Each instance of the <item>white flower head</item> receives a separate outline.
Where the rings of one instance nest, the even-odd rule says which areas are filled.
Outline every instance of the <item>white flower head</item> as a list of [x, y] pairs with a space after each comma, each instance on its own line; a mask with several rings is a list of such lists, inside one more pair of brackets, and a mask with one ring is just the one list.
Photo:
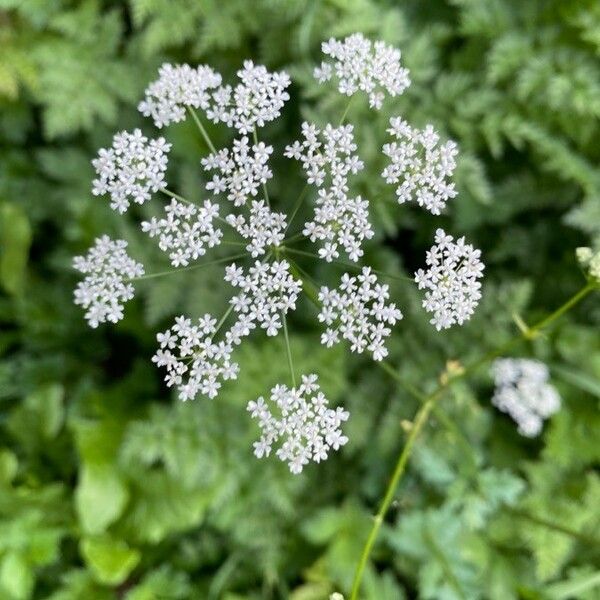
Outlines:
[[73, 259], [73, 267], [85, 275], [84, 280], [78, 283], [74, 293], [74, 302], [87, 310], [85, 317], [92, 328], [96, 328], [99, 324], [108, 321], [115, 323], [123, 318], [123, 303], [133, 298], [134, 294], [134, 287], [127, 279], [138, 277], [144, 274], [144, 269], [142, 264], [129, 257], [126, 252], [127, 242], [123, 240], [112, 240], [105, 235], [97, 239], [86, 256], [78, 256]]
[[385, 342], [391, 331], [391, 327], [404, 317], [395, 304], [388, 302], [389, 296], [388, 286], [379, 284], [376, 276], [369, 267], [364, 267], [358, 276], [353, 277], [346, 273], [342, 277], [340, 286], [336, 289], [330, 289], [324, 286], [320, 289], [319, 298], [321, 309], [318, 317], [327, 327], [321, 338], [321, 343], [329, 347], [340, 342], [342, 338], [349, 341], [353, 352], [361, 353], [366, 350], [372, 353], [374, 360], [379, 361], [386, 357], [388, 353]]
[[215, 341], [217, 320], [207, 313], [193, 325], [191, 319], [181, 316], [177, 317], [173, 326], [165, 332], [157, 334], [157, 341], [161, 345], [151, 360], [160, 367], [165, 367], [167, 372], [165, 380], [168, 387], [177, 386], [179, 398], [184, 401], [195, 398], [199, 393], [213, 399], [218, 393], [224, 380], [236, 379], [239, 368], [237, 364], [230, 359], [235, 345], [239, 344], [244, 334], [236, 326], [224, 334], [222, 341]]
[[340, 41], [332, 38], [327, 42], [322, 43], [322, 52], [331, 58], [331, 62], [325, 61], [314, 70], [314, 76], [321, 84], [335, 77], [338, 81], [338, 91], [344, 95], [351, 96], [359, 91], [367, 93], [369, 97], [369, 103], [372, 108], [380, 109], [386, 93], [393, 97], [402, 94], [410, 84], [409, 71], [400, 64], [401, 55], [400, 51], [380, 41], [373, 43], [360, 33], [355, 33]]
[[554, 387], [548, 383], [549, 377], [549, 371], [546, 365], [536, 360], [503, 358], [495, 360], [492, 366], [492, 371], [496, 387], [492, 400], [492, 404], [509, 415], [517, 423], [519, 433], [528, 437], [536, 437], [542, 429], [543, 421], [560, 409], [560, 396]]
[[219, 212], [218, 205], [205, 201], [203, 206], [182, 203], [174, 199], [165, 208], [165, 217], [160, 219], [153, 218], [149, 221], [142, 222], [141, 226], [143, 231], [148, 233], [152, 237], [159, 236], [159, 247], [163, 252], [168, 252], [171, 263], [174, 267], [187, 266], [191, 260], [195, 260], [206, 253], [206, 249], [217, 246], [221, 242], [222, 233], [220, 229], [214, 227], [213, 223]]
[[295, 310], [297, 298], [301, 291], [301, 281], [295, 279], [290, 272], [290, 265], [286, 260], [269, 263], [256, 261], [254, 266], [249, 268], [246, 275], [242, 267], [237, 267], [235, 263], [226, 267], [225, 280], [229, 282], [232, 286], [240, 288], [241, 293], [231, 299], [233, 310], [238, 314], [240, 319], [260, 325], [269, 336], [275, 336], [283, 325], [281, 317], [291, 310]]
[[99, 177], [93, 181], [93, 195], [111, 194], [111, 207], [120, 213], [124, 213], [129, 207], [131, 201], [142, 204], [151, 197], [151, 193], [155, 192], [166, 185], [164, 177], [168, 163], [167, 155], [172, 146], [162, 138], [148, 140], [138, 128], [131, 133], [124, 131], [114, 135], [112, 148], [100, 150], [97, 158], [91, 162]]
[[206, 189], [215, 195], [226, 193], [226, 197], [236, 206], [244, 205], [249, 197], [253, 197], [257, 195], [261, 185], [266, 183], [273, 175], [267, 163], [273, 150], [272, 146], [267, 146], [262, 142], [250, 146], [248, 137], [244, 136], [234, 141], [232, 150], [223, 149], [209, 155], [201, 160], [201, 164], [206, 171], [217, 171], [211, 181], [206, 185]]
[[455, 184], [450, 180], [456, 166], [455, 158], [458, 153], [457, 145], [452, 140], [441, 144], [439, 135], [430, 124], [422, 130], [412, 127], [400, 117], [390, 118], [391, 127], [387, 130], [398, 140], [383, 146], [383, 153], [391, 159], [391, 163], [383, 170], [382, 175], [388, 184], [398, 184], [396, 190], [397, 201], [400, 205], [412, 199], [435, 215], [439, 215], [445, 207], [448, 200], [456, 196]]
[[294, 142], [286, 147], [285, 156], [301, 161], [308, 183], [318, 187], [318, 194], [315, 204], [314, 218], [305, 224], [303, 233], [313, 242], [319, 241], [324, 242], [319, 250], [319, 256], [329, 262], [339, 257], [340, 245], [351, 260], [356, 261], [363, 255], [362, 244], [364, 240], [373, 238], [373, 230], [369, 221], [369, 202], [359, 196], [352, 198], [348, 196], [348, 176], [361, 171], [364, 165], [355, 152], [357, 147], [354, 141], [352, 125], [341, 126], [336, 128], [329, 124], [322, 130], [306, 122], [302, 124], [303, 140]]
[[251, 205], [249, 218], [247, 219], [242, 215], [228, 215], [226, 218], [227, 223], [234, 228], [243, 237], [249, 242], [246, 248], [253, 258], [263, 255], [269, 247], [279, 247], [284, 238], [287, 224], [285, 214], [272, 211], [262, 200], [260, 201], [252, 201]]
[[186, 64], [176, 65], [165, 63], [159, 68], [159, 78], [150, 84], [146, 90], [144, 100], [139, 104], [138, 109], [144, 116], [150, 116], [158, 128], [184, 120], [186, 116], [186, 107], [208, 110], [212, 100], [211, 91], [221, 86], [221, 76], [208, 66], [202, 65], [193, 68]]
[[286, 90], [290, 83], [289, 75], [284, 72], [269, 72], [263, 65], [255, 65], [252, 61], [246, 60], [242, 69], [237, 72], [240, 82], [235, 88], [224, 86], [218, 89], [213, 95], [211, 106], [207, 111], [207, 117], [216, 123], [223, 122], [245, 135], [251, 132], [257, 127], [262, 127], [279, 116], [285, 103], [290, 97]]
[[341, 408], [333, 409], [328, 408], [328, 401], [320, 389], [317, 376], [313, 374], [302, 377], [302, 384], [297, 388], [289, 388], [284, 385], [278, 385], [272, 388], [269, 404], [261, 396], [258, 400], [249, 402], [247, 408], [252, 418], [257, 419], [261, 430], [261, 437], [254, 445], [254, 452], [257, 457], [269, 456], [275, 443], [282, 442], [275, 453], [280, 460], [287, 463], [292, 473], [299, 474], [311, 460], [317, 463], [327, 459], [330, 450], [337, 450], [349, 440], [341, 431], [341, 425], [349, 418], [349, 413]]
[[471, 317], [481, 297], [481, 284], [479, 280], [483, 275], [484, 266], [480, 259], [481, 251], [466, 243], [463, 237], [454, 242], [454, 238], [437, 228], [435, 239], [436, 244], [426, 254], [427, 272], [420, 268], [414, 275], [419, 288], [426, 290], [423, 307], [434, 316], [430, 321], [439, 330], [448, 328], [455, 324], [461, 325]]

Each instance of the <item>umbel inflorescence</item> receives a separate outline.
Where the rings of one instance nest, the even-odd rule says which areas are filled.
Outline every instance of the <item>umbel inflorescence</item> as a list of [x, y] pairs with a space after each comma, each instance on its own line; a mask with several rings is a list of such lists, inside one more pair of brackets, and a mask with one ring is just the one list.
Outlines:
[[495, 389], [492, 402], [497, 408], [511, 416], [518, 426], [518, 430], [523, 436], [534, 437], [540, 433], [543, 425], [543, 421], [559, 410], [561, 402], [557, 391], [549, 382], [549, 371], [546, 365], [536, 360], [503, 358], [495, 360], [492, 366], [492, 372], [495, 382]]
[[[92, 193], [110, 196], [110, 207], [122, 214], [134, 204], [148, 204], [154, 215], [140, 223], [141, 229], [167, 255], [174, 271], [193, 268], [225, 242], [239, 245], [246, 252], [212, 261], [223, 264], [225, 281], [232, 286], [231, 298], [222, 315], [207, 314], [196, 321], [182, 314], [169, 329], [157, 335], [158, 348], [152, 360], [165, 371], [166, 384], [177, 389], [180, 400], [217, 396], [224, 381], [236, 379], [239, 369], [234, 357], [235, 349], [258, 329], [273, 337], [283, 332], [292, 386], [281, 383], [272, 389], [269, 403], [262, 398], [247, 405], [251, 416], [257, 419], [263, 434], [254, 447], [257, 457], [267, 456], [276, 444], [275, 454], [296, 474], [310, 461], [320, 462], [348, 441], [341, 428], [349, 415], [343, 408], [330, 408], [314, 374], [303, 374], [298, 386], [288, 337], [287, 316], [297, 309], [299, 296], [310, 288], [305, 271], [294, 262], [294, 252], [343, 266], [346, 271], [336, 288], [324, 286], [310, 297], [318, 305], [314, 321], [322, 328], [321, 343], [328, 346], [346, 341], [352, 352], [365, 353], [378, 362], [388, 355], [387, 341], [404, 315], [392, 300], [393, 292], [368, 265], [362, 264], [365, 246], [374, 236], [369, 199], [353, 192], [353, 176], [365, 168], [352, 124], [341, 123], [303, 123], [297, 139], [286, 146], [284, 156], [299, 163], [308, 183], [290, 206], [268, 195], [273, 147], [258, 139], [258, 129], [280, 116], [288, 99], [289, 76], [246, 61], [237, 74], [239, 81], [231, 86], [209, 66], [163, 65], [138, 108], [160, 129], [189, 118], [196, 124], [210, 151], [197, 162], [206, 175], [206, 198], [195, 204], [168, 189], [167, 166], [171, 146], [163, 137], [149, 138], [138, 129], [116, 133], [110, 148], [100, 150], [93, 164], [97, 174]], [[396, 139], [381, 148], [391, 162], [382, 173], [385, 182], [394, 186], [398, 205], [410, 201], [438, 216], [457, 193], [452, 179], [458, 147], [450, 140], [443, 141], [430, 124], [420, 131], [398, 116], [391, 118], [389, 131]], [[425, 260], [428, 269], [416, 272], [415, 281], [425, 291], [423, 305], [438, 330], [468, 321], [478, 303], [483, 266], [478, 249], [439, 230]], [[319, 82], [337, 81], [338, 91], [345, 96], [367, 94], [371, 108], [380, 109], [386, 97], [402, 94], [411, 83], [399, 50], [356, 34], [341, 41], [331, 40], [322, 45], [327, 59], [314, 72]], [[91, 327], [123, 318], [123, 304], [133, 297], [133, 282], [145, 276], [142, 264], [127, 254], [127, 242], [102, 236], [85, 257], [75, 258], [75, 267], [85, 275], [75, 291], [75, 301], [86, 309], [86, 317]], [[216, 149], [204, 126], [207, 121], [234, 129], [231, 146]], [[312, 207], [310, 218], [296, 231], [289, 229], [303, 202]], [[296, 243], [315, 244], [315, 254], [293, 249]]]

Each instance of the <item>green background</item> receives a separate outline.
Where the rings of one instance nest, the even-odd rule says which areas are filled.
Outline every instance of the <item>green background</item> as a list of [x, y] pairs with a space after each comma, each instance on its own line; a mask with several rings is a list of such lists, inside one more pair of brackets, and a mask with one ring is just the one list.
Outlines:
[[[369, 111], [365, 98], [356, 99], [348, 113], [367, 167], [354, 181], [359, 192], [372, 201], [371, 214], [379, 235], [368, 247], [366, 261], [388, 271], [409, 275], [420, 266], [438, 225], [482, 249], [486, 270], [483, 302], [467, 326], [438, 334], [428, 323], [414, 285], [392, 282], [392, 295], [405, 314], [390, 343], [391, 362], [407, 382], [431, 392], [448, 359], [467, 363], [516, 334], [515, 314], [532, 324], [558, 306], [584, 283], [574, 255], [575, 247], [600, 243], [600, 5], [597, 1], [523, 0], [378, 1], [372, 0], [134, 0], [128, 1], [0, 0], [0, 598], [9, 600], [286, 598], [320, 600], [334, 591], [347, 592], [372, 519], [418, 403], [373, 364], [342, 347], [322, 348], [314, 308], [304, 301], [291, 319], [292, 347], [299, 372], [318, 372], [327, 397], [351, 410], [346, 448], [294, 478], [276, 459], [257, 461], [250, 450], [257, 431], [243, 407], [288, 375], [281, 342], [256, 334], [238, 353], [242, 375], [215, 400], [180, 403], [161, 384], [161, 374], [151, 364], [156, 332], [168, 327], [174, 314], [221, 313], [230, 292], [219, 267], [141, 283], [120, 324], [89, 330], [71, 295], [77, 280], [70, 261], [103, 233], [129, 240], [131, 253], [152, 271], [166, 267], [164, 260], [135, 224], [159, 203], [119, 216], [91, 192], [91, 160], [116, 131], [140, 126], [152, 136], [155, 130], [134, 109], [162, 61], [208, 63], [231, 80], [246, 57], [292, 75], [291, 97], [282, 118], [260, 132], [278, 156], [297, 135], [302, 118], [337, 122], [346, 103], [330, 86], [317, 86], [310, 77], [322, 40], [359, 31], [399, 47], [414, 83], [401, 98], [386, 102], [382, 113]], [[535, 441], [519, 437], [511, 420], [491, 407], [492, 383], [486, 368], [451, 388], [439, 405], [458, 428], [451, 432], [432, 418], [419, 441], [367, 569], [362, 597], [370, 600], [483, 598], [599, 598], [600, 481], [599, 477], [600, 311], [594, 295], [540, 337], [516, 347], [513, 354], [546, 360], [564, 404]], [[400, 113], [418, 127], [430, 122], [459, 143], [458, 195], [442, 217], [434, 218], [415, 207], [390, 204], [394, 191], [379, 178], [387, 118]], [[168, 174], [169, 186], [194, 199], [204, 198], [199, 160], [207, 151], [192, 122], [169, 127], [164, 134], [174, 143]], [[277, 207], [288, 211], [303, 184], [297, 164], [275, 157], [269, 191]], [[301, 263], [320, 281], [334, 281], [342, 272], [305, 260]], [[209, 128], [219, 147], [230, 143], [231, 131]]]

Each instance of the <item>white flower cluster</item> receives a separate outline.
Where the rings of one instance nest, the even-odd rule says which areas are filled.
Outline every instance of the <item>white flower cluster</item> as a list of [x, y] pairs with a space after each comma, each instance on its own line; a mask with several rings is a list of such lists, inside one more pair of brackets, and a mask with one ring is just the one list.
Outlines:
[[148, 140], [138, 128], [131, 133], [124, 131], [114, 135], [112, 147], [108, 149], [100, 149], [97, 158], [91, 162], [99, 177], [93, 181], [93, 195], [100, 195], [109, 193], [111, 197], [111, 208], [123, 214], [130, 207], [130, 201], [142, 204], [151, 197], [151, 193], [156, 191], [165, 186], [164, 176], [167, 166], [167, 155], [172, 146], [162, 138]]
[[261, 430], [261, 437], [254, 445], [254, 453], [259, 458], [270, 455], [273, 445], [282, 440], [280, 447], [275, 452], [279, 459], [287, 463], [292, 473], [299, 474], [310, 461], [319, 462], [327, 459], [330, 449], [337, 450], [349, 440], [341, 431], [341, 424], [348, 419], [349, 413], [340, 407], [333, 409], [328, 408], [328, 401], [320, 389], [317, 376], [313, 374], [302, 377], [302, 384], [297, 388], [289, 388], [284, 385], [278, 385], [271, 389], [270, 403], [276, 411], [276, 415], [262, 397], [248, 403], [247, 409], [253, 418], [257, 419]]
[[246, 134], [278, 117], [289, 96], [286, 90], [290, 83], [290, 77], [284, 72], [270, 73], [264, 66], [256, 65], [251, 61], [245, 61], [243, 68], [237, 72], [240, 82], [234, 89], [228, 85], [222, 86], [222, 76], [206, 65], [201, 65], [194, 69], [187, 64], [179, 65], [163, 64], [159, 71], [159, 79], [151, 83], [146, 90], [144, 99], [137, 108], [145, 116], [150, 116], [159, 128], [186, 118], [186, 108], [201, 109], [209, 119], [216, 123], [222, 122]]
[[237, 313], [241, 328], [245, 329], [252, 328], [256, 322], [264, 329], [269, 336], [275, 336], [282, 326], [281, 315], [285, 315], [290, 310], [294, 310], [298, 296], [301, 291], [301, 281], [294, 279], [290, 272], [290, 265], [286, 260], [269, 263], [256, 261], [254, 266], [248, 269], [248, 274], [244, 274], [244, 269], [234, 263], [226, 267], [225, 280], [229, 282], [232, 286], [240, 288], [241, 292], [230, 300], [233, 310]]
[[398, 204], [413, 200], [436, 216], [445, 208], [447, 200], [454, 198], [457, 194], [454, 183], [449, 181], [456, 166], [455, 158], [458, 153], [457, 145], [450, 140], [440, 145], [440, 135], [429, 124], [422, 130], [412, 127], [400, 117], [390, 118], [391, 127], [387, 130], [399, 141], [383, 145], [383, 153], [391, 159], [391, 163], [383, 170], [382, 175], [387, 183], [399, 184], [396, 190]]
[[201, 164], [206, 171], [216, 171], [220, 174], [213, 175], [212, 181], [206, 185], [206, 189], [216, 195], [226, 192], [229, 200], [236, 206], [244, 205], [249, 196], [257, 196], [260, 185], [265, 183], [272, 177], [272, 173], [268, 166], [269, 157], [273, 150], [272, 146], [267, 146], [261, 142], [250, 147], [248, 138], [245, 136], [240, 139], [234, 140], [232, 150], [222, 149], [202, 159]]
[[434, 315], [430, 321], [439, 330], [448, 328], [455, 324], [461, 325], [471, 317], [481, 297], [481, 284], [478, 280], [483, 276], [484, 266], [480, 259], [481, 251], [466, 243], [463, 237], [454, 242], [454, 238], [440, 228], [436, 230], [435, 244], [426, 254], [427, 272], [420, 268], [415, 274], [415, 280], [419, 288], [427, 290], [422, 304], [425, 309]]
[[214, 342], [217, 320], [207, 313], [195, 324], [184, 316], [177, 317], [173, 326], [165, 332], [157, 334], [157, 340], [161, 346], [151, 360], [159, 366], [167, 369], [165, 380], [169, 387], [174, 386], [178, 388], [179, 398], [184, 401], [192, 399], [200, 392], [211, 398], [216, 396], [222, 384], [221, 380], [236, 379], [239, 367], [231, 358], [234, 346], [240, 343], [242, 334], [237, 326], [226, 332], [223, 340]]
[[502, 411], [510, 415], [517, 424], [519, 433], [528, 437], [535, 437], [540, 433], [544, 420], [559, 410], [561, 402], [559, 394], [553, 386], [548, 383], [549, 371], [546, 365], [536, 360], [503, 358], [493, 362], [492, 369], [496, 387], [492, 401], [494, 405]]
[[289, 75], [283, 71], [271, 73], [263, 65], [255, 65], [252, 61], [246, 60], [242, 69], [237, 72], [240, 82], [233, 90], [230, 86], [223, 86], [213, 95], [214, 103], [207, 113], [208, 117], [215, 122], [223, 122], [244, 134], [251, 132], [255, 127], [262, 127], [266, 123], [279, 117], [281, 109], [289, 98], [286, 88], [290, 85]]
[[143, 231], [148, 233], [151, 238], [159, 235], [159, 247], [163, 252], [168, 252], [171, 263], [174, 267], [187, 266], [191, 260], [195, 260], [206, 253], [206, 248], [211, 248], [221, 243], [222, 231], [214, 228], [213, 223], [219, 212], [218, 205], [205, 201], [202, 207], [180, 202], [172, 198], [171, 203], [165, 207], [165, 218], [159, 219], [152, 217], [150, 221], [144, 221], [141, 225]]
[[285, 237], [286, 219], [285, 214], [274, 212], [262, 201], [252, 201], [248, 220], [242, 215], [234, 215], [230, 214], [226, 218], [227, 223], [238, 231], [240, 235], [249, 241], [246, 250], [255, 258], [266, 253], [267, 247], [274, 246], [279, 246]]
[[373, 237], [373, 233], [368, 214], [369, 202], [358, 196], [354, 198], [348, 198], [348, 174], [355, 174], [363, 168], [363, 163], [355, 153], [357, 147], [354, 141], [352, 125], [341, 126], [336, 128], [329, 124], [322, 130], [304, 121], [302, 125], [303, 142], [297, 141], [286, 147], [285, 156], [301, 161], [309, 184], [314, 184], [318, 189], [314, 219], [306, 224], [303, 232], [314, 244], [317, 240], [325, 242], [319, 250], [319, 256], [329, 262], [339, 257], [338, 247], [342, 246], [351, 260], [356, 261], [363, 255], [362, 242]]
[[359, 90], [368, 93], [370, 106], [376, 109], [380, 109], [385, 96], [384, 91], [393, 97], [402, 94], [410, 84], [409, 71], [400, 64], [401, 55], [400, 51], [380, 41], [373, 43], [361, 34], [357, 33], [347, 37], [342, 41], [331, 38], [328, 42], [322, 43], [322, 52], [331, 58], [333, 62], [324, 61], [314, 71], [315, 78], [321, 83], [328, 81], [335, 76], [338, 80], [338, 89], [340, 93], [351, 96]]
[[123, 303], [133, 298], [135, 289], [127, 279], [138, 277], [144, 274], [143, 265], [137, 262], [126, 254], [127, 241], [121, 240], [112, 240], [105, 235], [96, 239], [94, 246], [90, 248], [86, 256], [78, 256], [73, 259], [73, 267], [85, 275], [84, 280], [78, 283], [74, 293], [74, 302], [87, 310], [85, 317], [92, 328], [96, 328], [101, 323], [109, 321], [115, 323], [123, 318]]
[[[320, 127], [304, 121], [300, 139], [285, 147], [285, 156], [299, 161], [314, 195], [314, 216], [287, 239], [287, 215], [271, 207], [264, 187], [273, 175], [268, 163], [274, 148], [256, 140], [256, 129], [279, 117], [289, 95], [290, 77], [284, 72], [272, 72], [247, 60], [238, 72], [238, 85], [224, 85], [221, 75], [206, 65], [197, 66], [163, 64], [137, 109], [161, 128], [183, 120], [189, 111], [212, 153], [200, 160], [209, 180], [205, 189], [229, 201], [230, 214], [220, 216], [216, 200], [195, 205], [167, 190], [165, 177], [171, 145], [163, 138], [149, 139], [138, 129], [116, 133], [110, 148], [101, 149], [92, 163], [98, 176], [93, 181], [93, 194], [110, 194], [112, 208], [124, 214], [132, 203], [144, 204], [158, 190], [173, 198], [160, 214], [140, 223], [142, 230], [154, 239], [175, 268], [186, 267], [220, 243], [227, 243], [217, 220], [230, 226], [242, 237], [251, 264], [226, 266], [224, 279], [236, 289], [220, 322], [208, 314], [195, 321], [180, 315], [171, 328], [157, 335], [159, 347], [151, 360], [166, 371], [166, 385], [177, 388], [179, 398], [186, 401], [200, 394], [215, 398], [225, 380], [237, 378], [238, 366], [232, 359], [233, 351], [255, 328], [275, 337], [284, 326], [287, 312], [295, 309], [304, 282], [296, 277], [301, 268], [283, 258], [290, 252], [311, 256], [291, 245], [304, 236], [318, 247], [318, 257], [330, 263], [342, 255], [357, 263], [364, 254], [363, 244], [375, 235], [369, 219], [369, 200], [350, 194], [349, 178], [365, 168], [358, 154], [352, 124]], [[247, 407], [262, 429], [261, 439], [254, 445], [256, 456], [266, 456], [277, 443], [276, 455], [298, 474], [310, 460], [318, 462], [347, 442], [340, 426], [349, 417], [345, 409], [330, 409], [314, 375], [307, 375], [299, 387], [279, 385], [272, 389], [269, 407], [262, 397]], [[387, 342], [394, 326], [404, 315], [391, 301], [388, 286], [380, 283], [370, 267], [364, 266], [356, 276], [344, 273], [337, 288], [321, 287], [319, 321], [324, 323], [321, 343], [328, 346], [348, 340], [353, 352], [369, 354], [378, 362], [388, 355]], [[420, 132], [398, 117], [391, 119], [389, 132], [397, 138], [382, 148], [391, 161], [382, 174], [388, 183], [396, 184], [399, 204], [412, 199], [437, 215], [457, 193], [450, 179], [455, 168], [456, 145], [450, 141], [443, 143], [430, 125]], [[427, 269], [414, 274], [419, 288], [426, 290], [423, 303], [438, 330], [469, 319], [480, 298], [483, 267], [478, 250], [438, 228], [434, 245], [427, 254]], [[386, 95], [397, 96], [410, 85], [408, 70], [401, 65], [400, 52], [382, 42], [373, 43], [358, 33], [340, 41], [332, 39], [321, 46], [328, 59], [314, 72], [319, 81], [335, 80], [344, 95], [366, 92], [371, 106], [379, 110]], [[126, 254], [126, 241], [100, 237], [87, 255], [74, 258], [74, 266], [86, 276], [75, 289], [75, 302], [86, 309], [85, 317], [92, 327], [123, 318], [123, 303], [133, 297], [132, 280], [144, 276], [144, 267]], [[215, 150], [202, 120], [234, 127], [237, 137], [229, 148]], [[294, 382], [292, 355], [288, 359]]]
[[321, 311], [318, 317], [327, 327], [321, 338], [321, 343], [329, 347], [340, 342], [340, 336], [350, 342], [352, 351], [362, 353], [365, 349], [372, 353], [374, 360], [381, 361], [388, 353], [384, 342], [391, 332], [389, 325], [394, 325], [404, 317], [394, 303], [387, 303], [389, 296], [388, 286], [379, 284], [376, 276], [369, 267], [363, 267], [362, 273], [355, 277], [346, 274], [342, 276], [339, 288], [332, 289], [322, 286], [318, 297], [321, 304]]
[[208, 66], [203, 65], [193, 68], [186, 64], [180, 65], [173, 65], [166, 63], [159, 68], [159, 78], [148, 86], [145, 92], [145, 98], [138, 106], [138, 110], [145, 116], [151, 117], [157, 127], [161, 128], [175, 122], [179, 122], [185, 119], [187, 107], [206, 110], [210, 108], [212, 99], [211, 92], [221, 85], [221, 76]]

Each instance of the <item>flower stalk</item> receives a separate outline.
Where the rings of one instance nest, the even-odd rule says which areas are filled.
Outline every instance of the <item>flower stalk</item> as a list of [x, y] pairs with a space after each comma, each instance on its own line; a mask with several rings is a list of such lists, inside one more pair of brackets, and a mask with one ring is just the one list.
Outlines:
[[531, 332], [538, 333], [570, 310], [595, 289], [595, 285], [587, 284], [556, 310], [529, 329], [528, 336], [522, 332], [503, 345], [485, 355], [454, 375], [449, 377], [442, 381], [435, 391], [426, 397], [416, 416], [405, 445], [398, 458], [384, 496], [362, 551], [354, 577], [351, 593], [349, 600], [357, 600], [365, 568], [377, 537], [394, 497], [397, 488], [404, 473], [415, 442], [427, 421], [430, 414], [447, 389], [457, 381], [466, 377], [488, 362], [501, 355], [509, 348], [528, 337]]

